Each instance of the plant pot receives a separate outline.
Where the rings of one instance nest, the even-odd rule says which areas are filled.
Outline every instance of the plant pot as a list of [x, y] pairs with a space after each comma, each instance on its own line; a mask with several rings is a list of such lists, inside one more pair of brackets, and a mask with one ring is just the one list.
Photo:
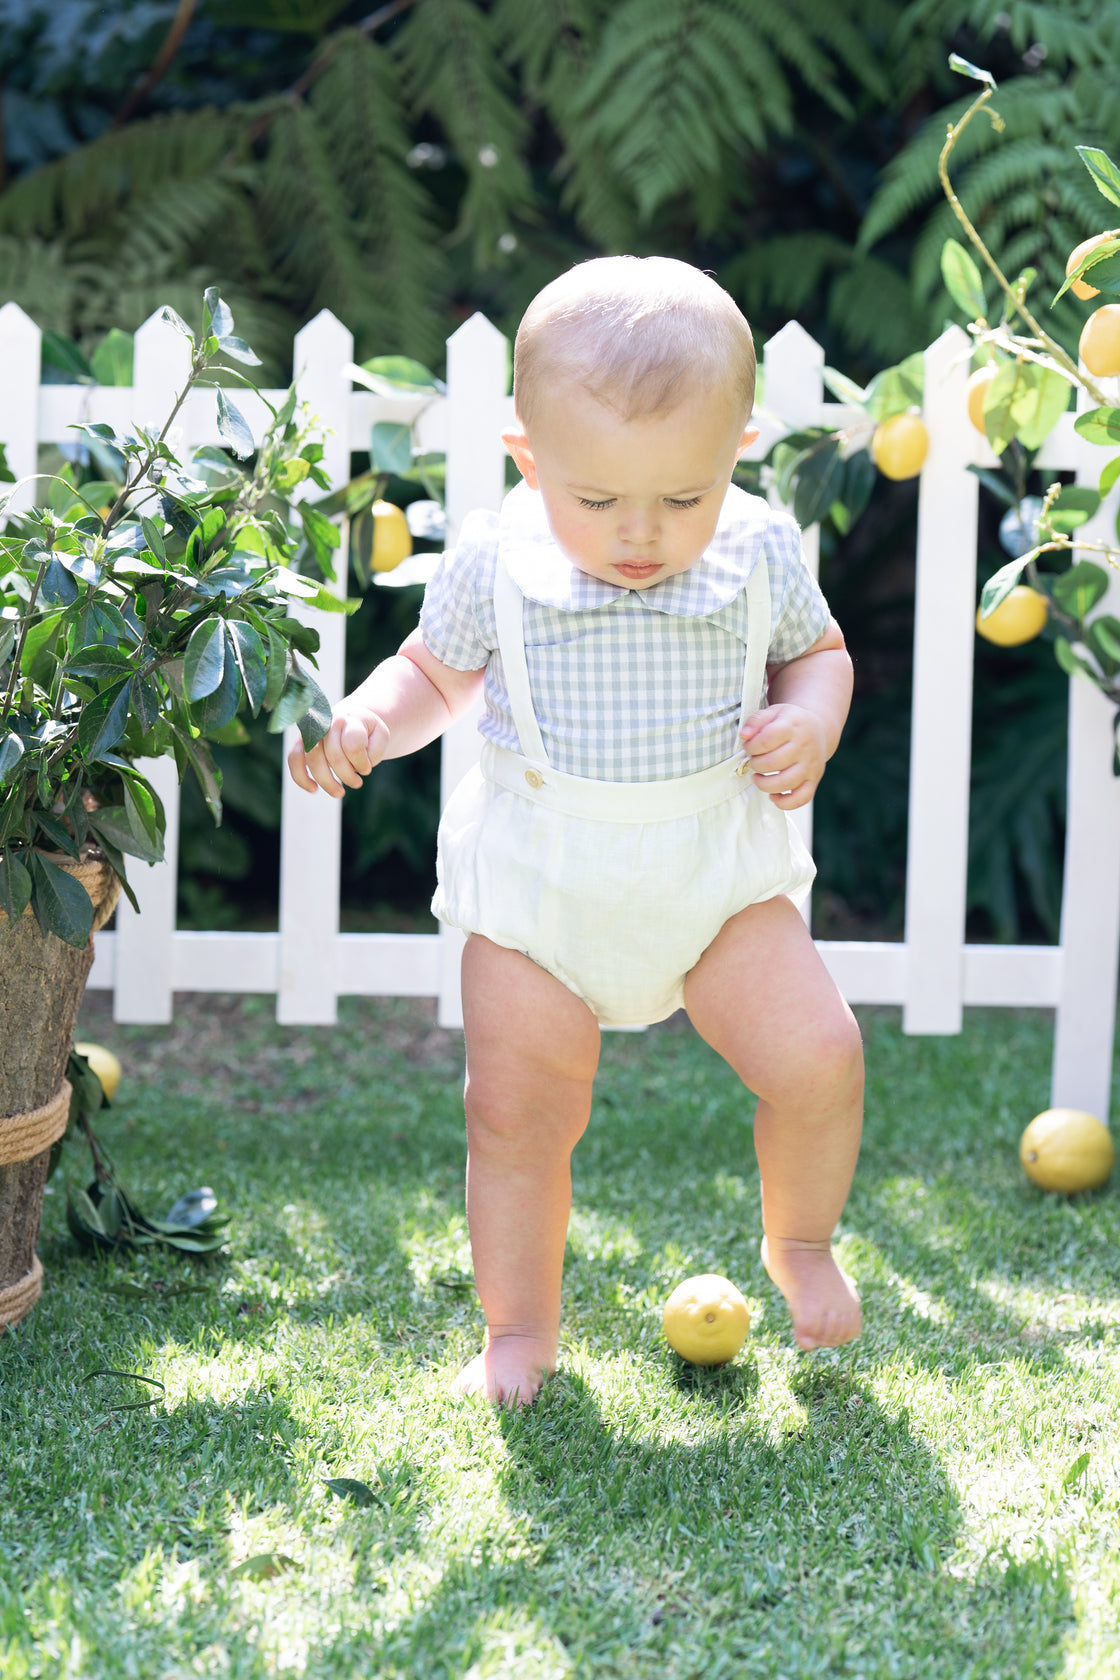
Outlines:
[[[51, 1147], [64, 1132], [68, 1117], [70, 1089], [65, 1073], [80, 1004], [93, 958], [92, 936], [85, 948], [75, 949], [52, 934], [44, 935], [29, 908], [13, 926], [0, 910], [0, 1332], [21, 1319], [36, 1303], [42, 1288], [42, 1268], [36, 1253]], [[113, 911], [119, 892], [119, 882], [100, 852], [88, 847], [80, 863], [52, 852], [49, 860], [81, 881], [94, 905], [93, 930], [102, 927]]]

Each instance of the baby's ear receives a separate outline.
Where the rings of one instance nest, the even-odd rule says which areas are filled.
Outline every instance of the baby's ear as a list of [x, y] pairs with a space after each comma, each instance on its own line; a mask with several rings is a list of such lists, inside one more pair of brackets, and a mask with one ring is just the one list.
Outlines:
[[737, 458], [759, 438], [760, 432], [758, 428], [748, 426], [744, 431], [737, 450]]
[[501, 433], [503, 443], [517, 466], [523, 478], [530, 488], [539, 489], [534, 457], [526, 434], [522, 430], [512, 429]]

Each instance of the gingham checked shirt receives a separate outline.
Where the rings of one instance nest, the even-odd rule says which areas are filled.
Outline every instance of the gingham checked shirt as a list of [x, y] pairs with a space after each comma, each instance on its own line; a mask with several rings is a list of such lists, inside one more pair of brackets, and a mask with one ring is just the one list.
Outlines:
[[735, 752], [743, 681], [747, 610], [743, 592], [753, 566], [761, 561], [769, 567], [772, 606], [768, 664], [787, 664], [817, 643], [830, 621], [826, 602], [802, 557], [799, 530], [793, 519], [733, 486], [729, 490], [712, 543], [694, 567], [647, 589], [633, 590], [594, 579], [569, 563], [550, 534], [539, 494], [522, 484], [508, 494], [501, 513], [477, 512], [465, 519], [456, 548], [443, 555], [426, 589], [420, 623], [424, 643], [441, 662], [457, 670], [485, 669], [485, 711], [478, 726], [485, 739], [519, 751], [498, 644], [493, 598], [498, 551], [525, 598], [523, 628], [531, 691], [549, 762], [560, 772], [598, 780], [641, 782], [691, 775], [729, 757]]

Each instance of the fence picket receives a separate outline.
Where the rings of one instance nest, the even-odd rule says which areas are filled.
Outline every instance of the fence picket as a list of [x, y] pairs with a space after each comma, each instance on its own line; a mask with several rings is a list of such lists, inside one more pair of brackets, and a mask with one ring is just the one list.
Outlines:
[[[320, 791], [310, 798], [283, 771], [280, 877], [280, 962], [277, 1019], [283, 1022], [333, 1023], [337, 1016], [341, 819], [341, 802]], [[325, 428], [324, 464], [333, 488], [341, 488], [350, 478], [350, 378], [346, 370], [353, 359], [353, 335], [326, 309], [298, 334], [294, 345], [298, 396], [319, 416]], [[344, 689], [345, 617], [296, 604], [295, 615], [319, 631], [318, 680], [332, 703], [341, 697]], [[345, 596], [347, 585], [347, 528], [344, 521], [336, 568], [336, 593]], [[285, 752], [298, 737], [297, 729], [287, 731]]]
[[[35, 474], [38, 470], [39, 412], [42, 331], [15, 302], [6, 302], [0, 311], [0, 442], [4, 447], [8, 465], [17, 481]], [[10, 496], [6, 510], [13, 514], [24, 511], [43, 499], [37, 492], [41, 487], [33, 482], [21, 486]]]
[[925, 353], [924, 413], [931, 440], [919, 488], [905, 935], [908, 957], [908, 981], [903, 1023], [905, 1033], [955, 1033], [961, 1030], [964, 976], [963, 955], [967, 869], [972, 676], [976, 574], [978, 482], [967, 470], [974, 452], [974, 434], [965, 419], [969, 340], [960, 328], [950, 326]]
[[[499, 510], [504, 492], [506, 454], [499, 434], [512, 420], [508, 400], [507, 340], [485, 317], [476, 313], [449, 338], [447, 359], [446, 492], [449, 543], [453, 543], [464, 518], [473, 509]], [[460, 780], [478, 761], [481, 743], [476, 729], [482, 701], [452, 725], [443, 738], [441, 769], [441, 809]], [[462, 1026], [460, 971], [463, 935], [456, 929], [441, 925], [438, 1021], [441, 1026]]]

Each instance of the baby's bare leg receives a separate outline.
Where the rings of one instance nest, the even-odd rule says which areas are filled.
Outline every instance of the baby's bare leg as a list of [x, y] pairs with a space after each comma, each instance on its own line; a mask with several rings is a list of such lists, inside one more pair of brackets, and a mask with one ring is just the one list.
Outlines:
[[861, 1316], [856, 1290], [832, 1257], [830, 1238], [847, 1199], [858, 1152], [862, 1121], [863, 1061], [858, 1027], [817, 953], [803, 921], [788, 899], [782, 897], [749, 907], [728, 921], [685, 981], [685, 1005], [696, 1028], [759, 1097], [753, 1135], [762, 1179], [764, 1264], [790, 1305], [795, 1338], [802, 1349], [838, 1345], [859, 1335]]
[[463, 955], [463, 997], [467, 1068], [466, 1107], [468, 1141], [467, 1204], [476, 1285], [487, 1322], [486, 1347], [457, 1378], [459, 1392], [482, 1394], [499, 1403], [529, 1403], [557, 1361], [562, 1267], [571, 1197], [570, 1157], [590, 1115], [592, 1083], [598, 1062], [600, 1029], [591, 1011], [560, 982], [523, 955], [472, 934]]

